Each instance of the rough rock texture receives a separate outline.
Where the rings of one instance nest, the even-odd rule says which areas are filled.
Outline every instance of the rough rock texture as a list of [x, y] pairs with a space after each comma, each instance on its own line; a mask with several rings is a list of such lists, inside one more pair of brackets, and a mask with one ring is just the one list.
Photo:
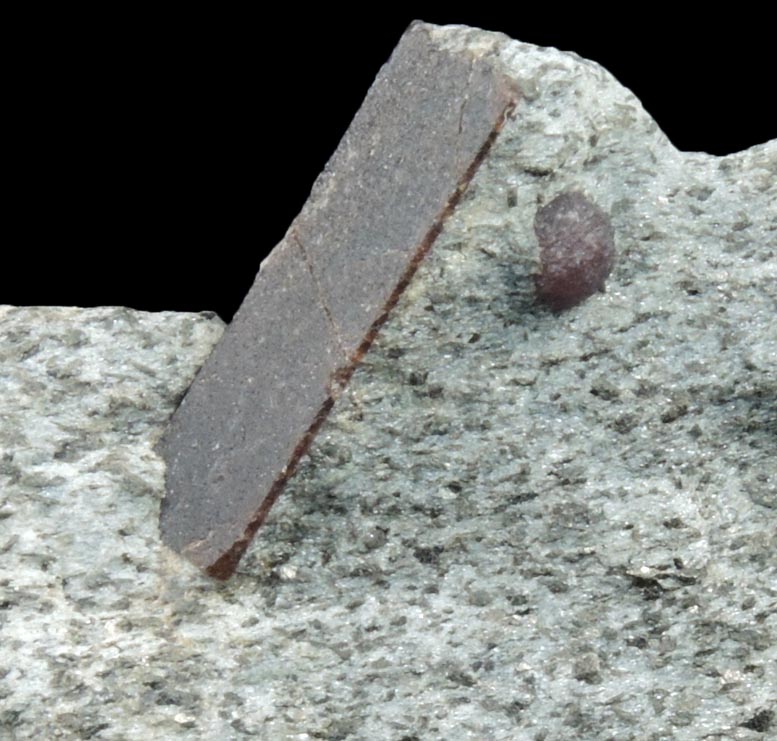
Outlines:
[[[163, 466], [152, 450], [167, 417], [222, 328], [204, 316], [152, 315], [122, 310], [1, 309], [0, 319], [0, 737], [348, 739], [766, 739], [777, 726], [777, 141], [723, 158], [676, 152], [631, 94], [594, 63], [474, 30], [434, 29], [451, 48], [468, 44], [498, 57], [519, 81], [525, 97], [333, 412], [230, 583], [214, 583], [160, 544], [156, 523], [163, 485]], [[611, 216], [618, 258], [605, 290], [561, 315], [537, 306], [533, 290], [539, 250], [533, 228], [537, 208], [568, 189], [581, 190]]]

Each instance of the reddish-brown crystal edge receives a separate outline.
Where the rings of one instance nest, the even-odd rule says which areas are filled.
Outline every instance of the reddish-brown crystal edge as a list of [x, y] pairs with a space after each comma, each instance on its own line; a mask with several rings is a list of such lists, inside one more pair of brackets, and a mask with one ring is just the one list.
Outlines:
[[[515, 109], [519, 98], [517, 94], [509, 101], [496, 124], [467, 170], [441, 213], [432, 226], [413, 257], [378, 318], [374, 321], [364, 339], [352, 357], [349, 366], [338, 371], [336, 382], [342, 389], [346, 386], [356, 368], [366, 355], [379, 332], [441, 232], [446, 219], [451, 215], [492, 146], [507, 119]], [[294, 474], [299, 463], [334, 406], [335, 400], [331, 395], [322, 406], [313, 423], [296, 448], [282, 475], [276, 480], [240, 539], [205, 571], [211, 577], [222, 580], [230, 578], [235, 571], [239, 562], [289, 480]]]

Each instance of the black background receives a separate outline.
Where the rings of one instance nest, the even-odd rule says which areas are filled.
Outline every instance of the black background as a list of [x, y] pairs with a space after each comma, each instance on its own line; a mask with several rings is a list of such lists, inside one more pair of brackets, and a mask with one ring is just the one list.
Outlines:
[[501, 12], [377, 11], [313, 17], [309, 11], [291, 7], [284, 17], [209, 9], [202, 12], [75, 15], [70, 11], [21, 21], [5, 93], [7, 212], [0, 285], [0, 305], [124, 305], [147, 310], [213, 310], [229, 321], [252, 282], [262, 258], [279, 240], [306, 200], [311, 184], [335, 148], [378, 70], [413, 17], [437, 23], [462, 23], [502, 32], [526, 42], [572, 50], [603, 65], [636, 94], [677, 148], [723, 155], [777, 137], [777, 115], [774, 110], [775, 46], [770, 22], [747, 15], [678, 19], [665, 10], [634, 19], [578, 4], [573, 13], [555, 6], [528, 18], [518, 3]]

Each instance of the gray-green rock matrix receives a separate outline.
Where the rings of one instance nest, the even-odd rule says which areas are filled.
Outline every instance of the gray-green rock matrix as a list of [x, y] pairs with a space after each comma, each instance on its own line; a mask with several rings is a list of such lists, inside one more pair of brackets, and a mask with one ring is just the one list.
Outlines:
[[[524, 97], [458, 207], [231, 581], [217, 584], [160, 544], [157, 521], [165, 471], [153, 448], [182, 393], [223, 329], [213, 316], [102, 309], [0, 308], [0, 737], [12, 739], [479, 739], [763, 739], [777, 731], [777, 141], [723, 158], [677, 152], [631, 94], [595, 63], [473, 29], [430, 29], [452, 47], [472, 47], [498, 58]], [[558, 316], [534, 304], [532, 277], [539, 257], [533, 222], [537, 207], [568, 188], [581, 191], [612, 216], [618, 260], [605, 292]]]

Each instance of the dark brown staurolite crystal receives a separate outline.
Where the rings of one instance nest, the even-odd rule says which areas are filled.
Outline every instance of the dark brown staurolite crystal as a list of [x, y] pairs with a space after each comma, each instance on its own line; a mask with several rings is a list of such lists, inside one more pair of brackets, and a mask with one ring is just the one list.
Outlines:
[[166, 491], [159, 518], [163, 541], [214, 577], [229, 577], [345, 385], [452, 212], [519, 96], [512, 82], [496, 71], [487, 53], [449, 50], [434, 36], [434, 27], [418, 22], [410, 27], [376, 80], [338, 148], [314, 186], [310, 198], [284, 238], [263, 263], [254, 284], [232, 322], [183, 399], [158, 447], [167, 464]]

